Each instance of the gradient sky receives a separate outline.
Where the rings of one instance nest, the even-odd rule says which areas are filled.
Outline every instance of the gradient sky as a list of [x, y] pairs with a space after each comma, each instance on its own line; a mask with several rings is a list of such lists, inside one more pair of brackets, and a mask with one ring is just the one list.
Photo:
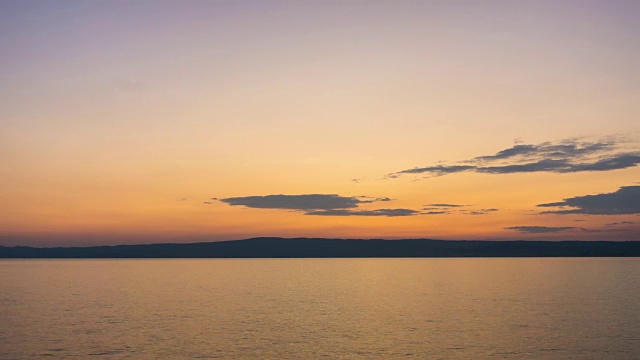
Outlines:
[[61, 1], [0, 1], [0, 245], [81, 245], [236, 239], [256, 236], [374, 238], [503, 239], [597, 239], [640, 240], [640, 2], [626, 1]]

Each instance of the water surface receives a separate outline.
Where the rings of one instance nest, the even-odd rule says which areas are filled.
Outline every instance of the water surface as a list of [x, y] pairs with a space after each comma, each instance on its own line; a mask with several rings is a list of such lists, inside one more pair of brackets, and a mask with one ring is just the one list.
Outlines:
[[0, 359], [18, 359], [44, 357], [163, 358], [336, 358], [353, 359], [428, 358], [591, 359], [640, 359], [640, 258], [528, 258], [524, 259], [300, 259], [10, 260], [0, 261]]

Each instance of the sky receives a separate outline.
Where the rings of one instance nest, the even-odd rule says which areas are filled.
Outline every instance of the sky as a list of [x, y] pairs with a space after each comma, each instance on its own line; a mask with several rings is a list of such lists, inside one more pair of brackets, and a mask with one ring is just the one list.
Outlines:
[[281, 237], [587, 240], [640, 240], [640, 21], [640, 2], [611, 0], [521, 1], [62, 1], [4, 0], [0, 6], [0, 245], [65, 246], [230, 240], [261, 236]]

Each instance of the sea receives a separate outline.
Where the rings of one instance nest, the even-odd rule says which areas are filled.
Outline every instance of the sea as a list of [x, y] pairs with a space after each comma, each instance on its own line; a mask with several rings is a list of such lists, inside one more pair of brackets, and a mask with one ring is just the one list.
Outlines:
[[206, 259], [0, 260], [0, 359], [76, 358], [133, 359], [640, 359], [640, 258], [374, 258], [366, 259]]

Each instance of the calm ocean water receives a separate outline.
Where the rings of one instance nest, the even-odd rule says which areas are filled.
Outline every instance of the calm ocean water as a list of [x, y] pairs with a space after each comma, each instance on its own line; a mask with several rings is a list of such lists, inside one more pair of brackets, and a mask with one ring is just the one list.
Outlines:
[[172, 359], [193, 358], [393, 359], [398, 358], [435, 359], [476, 359], [480, 358], [537, 359], [640, 359], [640, 258], [529, 258], [525, 259], [216, 259], [190, 260], [0, 260], [0, 359], [19, 359], [43, 357]]

